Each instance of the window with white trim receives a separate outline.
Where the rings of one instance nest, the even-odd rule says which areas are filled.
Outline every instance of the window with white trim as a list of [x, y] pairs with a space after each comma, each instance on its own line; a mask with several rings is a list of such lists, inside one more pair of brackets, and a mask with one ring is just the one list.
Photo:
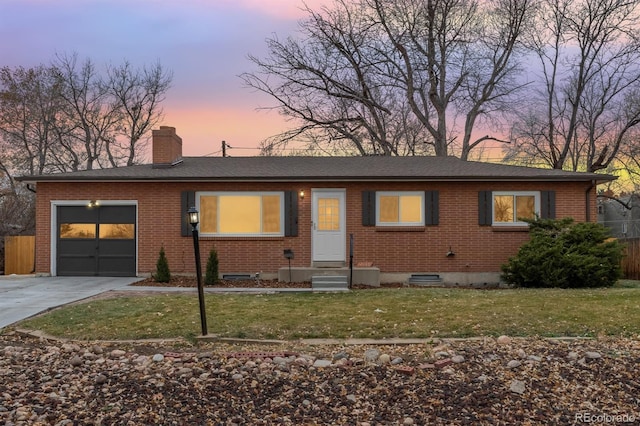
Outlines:
[[283, 192], [198, 192], [196, 195], [197, 207], [200, 212], [200, 222], [199, 227], [201, 235], [206, 236], [284, 236], [284, 199]]
[[378, 191], [376, 194], [376, 226], [424, 226], [424, 209], [425, 203], [424, 196], [424, 192], [420, 191], [410, 192], [390, 192]]
[[540, 216], [540, 193], [536, 191], [494, 191], [492, 194], [492, 211], [493, 225], [520, 226], [527, 226], [529, 225], [521, 219], [534, 219], [536, 215]]

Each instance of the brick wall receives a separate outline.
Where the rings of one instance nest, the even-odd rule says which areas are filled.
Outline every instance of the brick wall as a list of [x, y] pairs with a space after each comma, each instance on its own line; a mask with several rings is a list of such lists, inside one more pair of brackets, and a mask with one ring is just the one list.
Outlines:
[[[50, 244], [51, 200], [138, 200], [138, 273], [145, 274], [153, 272], [160, 248], [164, 246], [172, 273], [194, 273], [193, 244], [191, 237], [181, 237], [181, 219], [184, 214], [181, 205], [181, 191], [294, 191], [305, 190], [305, 198], [299, 201], [299, 232], [297, 237], [262, 238], [201, 238], [202, 263], [204, 267], [210, 249], [215, 247], [218, 252], [221, 272], [276, 273], [277, 269], [289, 265], [283, 255], [283, 249], [292, 249], [296, 255], [291, 266], [309, 266], [311, 262], [311, 212], [312, 188], [346, 188], [347, 228], [347, 244], [349, 234], [353, 234], [355, 243], [354, 262], [371, 262], [385, 272], [497, 272], [505, 261], [516, 253], [519, 246], [528, 239], [528, 233], [521, 229], [512, 230], [478, 225], [478, 191], [485, 190], [499, 191], [556, 190], [556, 217], [572, 217], [579, 222], [586, 219], [585, 204], [589, 183], [461, 182], [443, 182], [423, 183], [397, 182], [333, 183], [324, 185], [319, 183], [241, 183], [237, 184], [221, 183], [69, 183], [39, 182], [37, 189], [36, 273], [50, 274]], [[388, 191], [411, 191], [438, 190], [440, 196], [439, 209], [440, 225], [405, 230], [386, 230], [374, 227], [363, 227], [361, 219], [361, 193], [365, 190]], [[595, 187], [590, 196], [590, 220], [596, 220]], [[450, 247], [456, 256], [446, 257]]]

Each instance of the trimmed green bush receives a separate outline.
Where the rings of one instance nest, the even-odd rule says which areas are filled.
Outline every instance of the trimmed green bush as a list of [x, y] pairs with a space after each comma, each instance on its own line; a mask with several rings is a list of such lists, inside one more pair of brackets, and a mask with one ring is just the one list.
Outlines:
[[215, 249], [212, 249], [209, 254], [209, 255], [206, 267], [205, 280], [205, 285], [214, 285], [218, 282], [219, 270], [219, 263], [217, 253]]
[[530, 225], [530, 240], [521, 247], [517, 255], [509, 259], [508, 263], [502, 266], [503, 280], [516, 286], [527, 287], [587, 288], [612, 286], [622, 275], [620, 263], [623, 255], [623, 245], [616, 240], [610, 240], [608, 230], [599, 223], [576, 223], [570, 218], [556, 220], [548, 219], [526, 220]]
[[154, 278], [157, 282], [161, 282], [166, 283], [170, 281], [171, 275], [167, 258], [165, 254], [163, 246], [160, 251], [158, 260], [156, 266], [156, 273], [154, 274]]

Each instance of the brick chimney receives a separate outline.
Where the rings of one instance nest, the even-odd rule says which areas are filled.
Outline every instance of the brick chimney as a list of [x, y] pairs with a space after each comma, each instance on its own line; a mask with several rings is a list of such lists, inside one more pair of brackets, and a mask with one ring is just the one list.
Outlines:
[[176, 134], [176, 130], [174, 127], [164, 126], [160, 126], [160, 130], [152, 130], [152, 167], [157, 168], [162, 168], [171, 167], [181, 162], [182, 162], [182, 139]]

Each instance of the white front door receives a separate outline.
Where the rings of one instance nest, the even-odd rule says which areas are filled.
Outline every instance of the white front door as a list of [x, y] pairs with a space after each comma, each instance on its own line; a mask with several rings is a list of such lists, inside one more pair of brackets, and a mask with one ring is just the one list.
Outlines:
[[345, 190], [337, 189], [312, 189], [312, 254], [314, 262], [344, 262], [346, 257], [345, 200]]

